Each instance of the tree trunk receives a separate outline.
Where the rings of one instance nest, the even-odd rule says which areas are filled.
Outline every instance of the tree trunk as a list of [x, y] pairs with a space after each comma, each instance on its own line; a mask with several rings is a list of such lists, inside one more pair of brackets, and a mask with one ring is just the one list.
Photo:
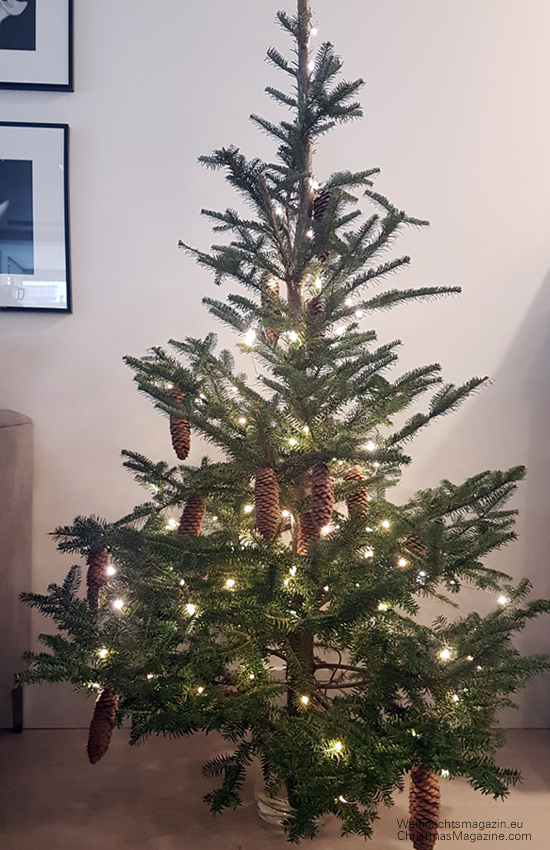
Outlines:
[[[298, 0], [298, 74], [297, 78], [298, 96], [298, 120], [303, 122], [308, 102], [310, 87], [310, 73], [309, 66], [311, 26], [312, 13], [309, 0]], [[294, 267], [299, 270], [298, 258], [310, 225], [310, 214], [313, 197], [313, 192], [311, 183], [312, 173], [313, 147], [311, 136], [308, 131], [303, 140], [304, 163], [300, 186], [299, 204], [294, 247]], [[291, 638], [292, 649], [314, 675], [314, 635], [299, 629]], [[301, 270], [294, 279], [287, 282], [287, 293], [291, 318], [298, 318], [303, 309], [304, 300], [303, 291], [304, 287]], [[288, 679], [287, 708], [290, 714], [295, 714], [297, 710], [295, 702], [296, 697], [292, 681]], [[296, 808], [297, 802], [292, 780], [288, 780], [287, 789], [290, 804]], [[293, 540], [294, 549], [297, 543]]]
[[[310, 79], [311, 73], [309, 69], [310, 53], [311, 21], [312, 16], [310, 4], [310, 0], [298, 0], [298, 73], [297, 77], [298, 99], [298, 120], [303, 121], [307, 106], [310, 89]], [[308, 230], [310, 226], [310, 213], [313, 197], [313, 192], [311, 184], [312, 172], [313, 148], [311, 135], [308, 131], [304, 136], [303, 143], [304, 160], [302, 166], [302, 172], [294, 250], [294, 268], [299, 269], [298, 257]], [[303, 283], [300, 272], [295, 279], [287, 282], [288, 298], [291, 318], [297, 317], [303, 309]]]

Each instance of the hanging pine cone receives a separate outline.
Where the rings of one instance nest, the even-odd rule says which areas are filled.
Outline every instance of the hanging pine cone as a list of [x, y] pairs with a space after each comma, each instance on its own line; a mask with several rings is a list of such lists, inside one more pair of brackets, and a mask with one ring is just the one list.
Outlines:
[[439, 780], [436, 774], [431, 771], [416, 766], [411, 769], [409, 795], [409, 830], [413, 846], [417, 850], [433, 850], [437, 837], [437, 825], [439, 820], [440, 798]]
[[117, 710], [119, 701], [119, 695], [110, 690], [104, 689], [95, 704], [94, 713], [90, 724], [87, 748], [88, 756], [90, 763], [94, 764], [98, 762], [107, 751], [110, 743]]
[[[349, 517], [355, 519], [366, 519], [368, 516], [369, 503], [367, 491], [363, 488], [358, 488], [349, 491], [346, 495], [346, 503]], [[357, 465], [348, 469], [344, 476], [344, 481], [351, 482], [356, 482], [365, 480], [362, 470]]]
[[308, 321], [317, 337], [322, 337], [326, 335], [322, 327], [325, 309], [322, 296], [319, 294], [311, 298], [307, 305], [308, 313]]
[[332, 479], [330, 471], [325, 463], [318, 463], [314, 468], [312, 472], [311, 499], [311, 510], [312, 520], [317, 536], [323, 527], [329, 524], [331, 520], [334, 507], [334, 491]]
[[[265, 288], [262, 292], [261, 299], [262, 307], [267, 310], [270, 310], [271, 314], [276, 314], [276, 300], [279, 295], [279, 281], [275, 278], [271, 278], [265, 283]], [[265, 331], [266, 335], [269, 340], [276, 344], [279, 338], [279, 333], [275, 330], [266, 326]]]
[[[170, 431], [173, 447], [177, 457], [180, 460], [184, 460], [188, 457], [190, 449], [190, 424], [187, 418], [170, 415]], [[178, 404], [182, 404], [186, 394], [176, 388], [172, 388], [169, 392], [169, 396]]]
[[[323, 218], [328, 208], [331, 198], [331, 192], [330, 187], [319, 191], [313, 201], [312, 208], [312, 217], [315, 222], [320, 222]], [[326, 262], [330, 256], [330, 252], [326, 249], [318, 252], [318, 257], [321, 262]]]
[[104, 548], [92, 548], [87, 557], [87, 566], [88, 566], [86, 578], [87, 590], [87, 601], [91, 608], [97, 611], [98, 603], [99, 590], [108, 583], [107, 569], [108, 563], [108, 551]]
[[421, 538], [417, 534], [412, 534], [407, 537], [403, 544], [403, 548], [410, 554], [414, 554], [420, 557], [424, 557], [427, 551], [427, 547]]
[[326, 188], [319, 191], [313, 201], [312, 208], [312, 214], [314, 221], [318, 222], [321, 221], [329, 205], [331, 197], [331, 192], [330, 188]]
[[259, 533], [266, 539], [272, 541], [276, 539], [279, 528], [279, 487], [276, 472], [272, 469], [267, 467], [257, 470], [254, 489], [255, 501], [256, 527]]
[[308, 554], [309, 543], [317, 537], [316, 531], [313, 522], [312, 517], [310, 512], [305, 512], [297, 516], [296, 545], [296, 554], [303, 556], [307, 556]]
[[178, 535], [188, 535], [199, 536], [206, 509], [206, 502], [204, 498], [197, 494], [191, 494], [186, 502], [180, 519], [180, 523], [178, 529]]

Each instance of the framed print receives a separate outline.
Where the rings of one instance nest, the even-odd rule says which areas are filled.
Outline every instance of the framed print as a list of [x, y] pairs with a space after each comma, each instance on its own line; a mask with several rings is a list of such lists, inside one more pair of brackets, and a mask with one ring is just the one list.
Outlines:
[[68, 192], [68, 126], [61, 124], [45, 124], [0, 122], [0, 310], [71, 312]]
[[11, 89], [50, 90], [73, 91], [72, 29], [73, 0], [0, 0], [0, 88]]

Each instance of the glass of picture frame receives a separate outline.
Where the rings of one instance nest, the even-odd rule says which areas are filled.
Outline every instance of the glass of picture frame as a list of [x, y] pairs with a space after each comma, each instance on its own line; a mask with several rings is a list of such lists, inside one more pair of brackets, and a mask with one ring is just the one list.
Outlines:
[[0, 89], [19, 89], [65, 91], [73, 91], [72, 30], [73, 0], [0, 0]]
[[68, 199], [68, 125], [58, 124], [0, 122], [0, 310], [71, 312], [69, 222]]

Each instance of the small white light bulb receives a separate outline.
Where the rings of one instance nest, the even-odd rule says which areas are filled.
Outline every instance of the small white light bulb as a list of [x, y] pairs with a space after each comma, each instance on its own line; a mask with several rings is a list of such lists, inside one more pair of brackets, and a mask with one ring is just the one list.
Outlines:
[[96, 682], [92, 682], [91, 684], [90, 682], [90, 687], [95, 690], [101, 689], [100, 688], [100, 684]]
[[289, 572], [292, 577], [296, 576], [297, 568], [296, 566], [292, 566], [289, 568]]
[[339, 752], [341, 752], [343, 748], [343, 745], [341, 741], [336, 741], [334, 745], [334, 749]]
[[287, 518], [290, 517], [290, 511], [289, 511], [285, 509], [285, 510], [282, 511], [282, 516], [283, 518]]
[[310, 429], [309, 426], [305, 425], [302, 430], [305, 435], [306, 433], [306, 435], [310, 433]]
[[117, 610], [121, 610], [124, 606], [125, 602], [121, 599], [115, 599], [113, 603], [113, 607]]
[[248, 680], [253, 680], [255, 679], [255, 675], [254, 673], [250, 673], [248, 678], [250, 679]]
[[385, 529], [389, 529], [391, 525], [390, 521], [388, 520], [383, 520], [381, 524], [381, 527]]
[[249, 329], [245, 334], [245, 343], [247, 346], [251, 346], [254, 344], [256, 337], [256, 331], [253, 329]]
[[451, 659], [451, 653], [450, 649], [446, 648], [439, 653], [441, 659], [445, 661], [447, 661]]
[[236, 583], [235, 579], [231, 578], [230, 578], [226, 580], [225, 585], [227, 589], [232, 589], [234, 588]]
[[113, 565], [108, 565], [106, 569], [106, 572], [107, 576], [111, 576], [111, 577], [116, 574], [117, 570], [116, 569]]
[[196, 611], [196, 606], [192, 603], [188, 603], [186, 606], [186, 610], [188, 615], [191, 616], [195, 615]]
[[364, 558], [367, 559], [374, 557], [374, 551], [372, 548], [368, 548], [370, 549], [365, 550], [364, 554]]
[[254, 509], [254, 506], [249, 504], [248, 504], [244, 506], [244, 511], [246, 514], [250, 514]]
[[453, 702], [458, 703], [460, 698], [459, 697], [457, 694], [453, 694], [452, 698]]
[[307, 706], [309, 703], [309, 697], [305, 695], [304, 694], [301, 698], [301, 703], [305, 706]]
[[183, 579], [181, 579], [179, 583], [181, 587], [185, 585], [185, 580]]
[[238, 421], [239, 424], [244, 426], [247, 424], [247, 420], [246, 417], [240, 417]]
[[508, 604], [509, 600], [505, 595], [500, 595], [497, 601], [499, 605], [504, 606]]
[[313, 239], [314, 235], [314, 233], [313, 229], [308, 229], [308, 231], [306, 233], [306, 237], [309, 239]]
[[287, 588], [290, 582], [290, 581], [287, 577], [285, 580], [284, 578], [283, 585]]
[[204, 688], [203, 686], [199, 686], [198, 688], [197, 686], [197, 694], [200, 695], [204, 693]]
[[294, 438], [290, 438], [288, 441], [290, 446], [294, 446], [298, 445], [298, 441]]
[[313, 61], [310, 61], [308, 64], [308, 69], [310, 72], [314, 70], [315, 64]]
[[408, 561], [403, 557], [401, 557], [398, 561], [398, 566], [402, 568], [406, 567], [408, 565]]
[[291, 342], [295, 342], [298, 340], [299, 336], [297, 332], [293, 330], [293, 331], [288, 332], [288, 338]]
[[105, 659], [109, 654], [109, 650], [107, 648], [103, 647], [98, 652], [98, 654], [101, 659]]
[[164, 527], [168, 530], [173, 530], [177, 528], [178, 526], [178, 521], [172, 518], [171, 518]]
[[329, 534], [331, 530], [331, 526], [330, 525], [326, 525], [321, 528], [321, 534], [325, 536], [325, 535]]
[[441, 776], [445, 778], [449, 777], [450, 773], [449, 770], [444, 769], [442, 770], [441, 771]]
[[363, 317], [364, 315], [364, 311], [360, 309], [358, 309], [355, 313], [355, 317], [359, 319]]
[[376, 445], [373, 441], [369, 441], [366, 446], [366, 450], [370, 452], [374, 452], [376, 449]]
[[146, 677], [149, 681], [155, 678], [154, 674], [150, 673], [149, 672]]
[[474, 657], [470, 655], [469, 655], [466, 657], [469, 662], [470, 660], [470, 662], [474, 660]]
[[344, 804], [348, 804], [346, 803], [348, 802], [343, 795], [339, 795], [338, 800], [340, 802]]
[[378, 606], [378, 610], [382, 612], [387, 611], [390, 607], [390, 606], [388, 602], [380, 602]]

